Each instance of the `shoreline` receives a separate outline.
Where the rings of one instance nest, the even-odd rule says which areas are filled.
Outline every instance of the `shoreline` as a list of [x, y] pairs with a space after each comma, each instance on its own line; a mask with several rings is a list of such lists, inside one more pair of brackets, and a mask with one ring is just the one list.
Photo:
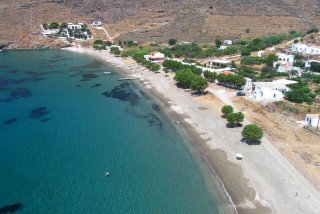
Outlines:
[[[83, 48], [65, 48], [64, 50], [87, 54], [101, 59], [114, 67], [122, 73], [134, 77], [141, 77], [142, 79], [136, 82], [147, 90], [162, 103], [165, 110], [173, 121], [178, 121], [176, 124], [191, 146], [192, 153], [199, 164], [206, 177], [218, 183], [220, 179], [220, 189], [225, 189], [226, 200], [228, 200], [227, 195], [230, 195], [231, 199], [235, 205], [238, 213], [301, 213], [305, 212], [310, 213], [316, 213], [319, 211], [320, 203], [317, 197], [310, 197], [314, 192], [305, 189], [297, 176], [290, 177], [294, 174], [289, 170], [285, 171], [283, 162], [272, 162], [274, 157], [269, 149], [264, 147], [265, 141], [258, 147], [244, 148], [235, 138], [239, 138], [239, 131], [226, 128], [220, 112], [221, 107], [224, 103], [218, 96], [212, 95], [207, 95], [196, 99], [182, 89], [176, 88], [171, 73], [169, 77], [165, 77], [165, 73], [156, 74], [150, 71], [141, 71], [141, 74], [133, 73], [132, 68], [122, 58], [113, 56], [105, 51], [101, 52]], [[240, 152], [245, 155], [244, 160], [240, 161], [235, 160], [235, 155], [239, 148], [247, 150]], [[249, 160], [251, 154], [262, 160], [257, 161], [256, 165]], [[135, 69], [142, 69], [141, 65], [137, 65]], [[199, 110], [203, 105], [205, 110]]]

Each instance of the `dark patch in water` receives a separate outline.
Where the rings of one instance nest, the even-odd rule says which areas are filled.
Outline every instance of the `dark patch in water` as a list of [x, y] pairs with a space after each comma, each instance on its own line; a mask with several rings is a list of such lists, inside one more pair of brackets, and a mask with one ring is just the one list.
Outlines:
[[70, 75], [67, 77], [75, 77], [77, 75]]
[[49, 112], [48, 110], [47, 112], [47, 108], [43, 107], [39, 107], [37, 108], [36, 108], [30, 111], [29, 118], [40, 118], [50, 113]]
[[15, 122], [18, 122], [20, 120], [16, 118], [12, 118], [10, 119], [3, 122], [3, 123], [7, 125], [11, 124]]
[[81, 87], [81, 85], [76, 85], [76, 87]]
[[11, 69], [13, 70], [9, 70], [8, 73], [17, 73], [18, 71], [19, 70]]
[[0, 88], [0, 92], [3, 92], [8, 90], [8, 88]]
[[50, 118], [45, 118], [40, 121], [43, 122], [50, 121], [52, 119]]
[[93, 88], [98, 87], [102, 85], [98, 83], [92, 86], [90, 87]]
[[138, 95], [133, 92], [129, 85], [129, 83], [122, 83], [121, 85], [117, 86], [110, 91], [109, 91], [102, 93], [102, 95], [123, 101], [129, 101], [131, 105], [137, 105], [140, 99]]
[[31, 77], [33, 78], [29, 78], [13, 79], [8, 79], [0, 78], [0, 87], [6, 86], [9, 85], [19, 84], [33, 82], [39, 82], [37, 81], [45, 80], [45, 78], [41, 77]]
[[29, 97], [33, 96], [32, 95], [32, 94], [30, 90], [25, 88], [18, 88], [16, 89], [15, 89], [10, 92], [10, 96], [8, 98], [2, 99], [1, 98], [0, 102], [9, 102], [13, 101], [17, 99]]
[[152, 109], [157, 112], [160, 112], [160, 106], [154, 103], [152, 105]]
[[1, 207], [0, 210], [0, 214], [2, 214], [13, 213], [22, 209], [23, 209], [23, 207], [22, 203], [17, 203], [15, 204], [9, 205]]
[[98, 76], [94, 74], [84, 74], [81, 76], [85, 79], [91, 79], [99, 77]]
[[80, 79], [82, 80], [78, 80], [81, 81], [87, 81], [91, 79]]
[[18, 88], [16, 89], [12, 91], [11, 90], [11, 94], [10, 97], [14, 99], [26, 97], [28, 97], [32, 96], [31, 91], [29, 89], [23, 88]]
[[9, 67], [9, 66], [4, 65], [0, 65], [0, 69], [10, 68]]
[[105, 64], [101, 61], [96, 60], [91, 63], [86, 65], [80, 66], [71, 67], [73, 68], [71, 69], [72, 71], [87, 70], [100, 68], [105, 66]]

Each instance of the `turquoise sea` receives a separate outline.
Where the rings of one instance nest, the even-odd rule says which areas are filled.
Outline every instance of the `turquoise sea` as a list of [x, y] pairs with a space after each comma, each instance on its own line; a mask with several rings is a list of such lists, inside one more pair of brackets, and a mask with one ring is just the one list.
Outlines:
[[[60, 50], [50, 51], [0, 52], [0, 214], [10, 211], [20, 213], [163, 213], [197, 213], [201, 214], [222, 212], [213, 189], [209, 188], [199, 166], [192, 155], [185, 140], [165, 114], [162, 108], [145, 92], [131, 82], [117, 81], [121, 76], [116, 70], [102, 61], [88, 56]], [[105, 177], [107, 171], [111, 174]], [[105, 74], [106, 70], [112, 74]]]

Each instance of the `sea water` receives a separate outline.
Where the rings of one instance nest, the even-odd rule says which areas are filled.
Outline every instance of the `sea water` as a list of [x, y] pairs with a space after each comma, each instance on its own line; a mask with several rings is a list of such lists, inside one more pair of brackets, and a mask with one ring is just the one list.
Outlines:
[[3, 212], [10, 210], [22, 213], [188, 213], [219, 213], [219, 205], [216, 201], [214, 191], [209, 188], [199, 167], [192, 156], [185, 141], [164, 113], [162, 107], [154, 101], [146, 93], [131, 82], [117, 80], [122, 76], [114, 68], [95, 58], [85, 55], [59, 50], [50, 51], [0, 52], [0, 207]]

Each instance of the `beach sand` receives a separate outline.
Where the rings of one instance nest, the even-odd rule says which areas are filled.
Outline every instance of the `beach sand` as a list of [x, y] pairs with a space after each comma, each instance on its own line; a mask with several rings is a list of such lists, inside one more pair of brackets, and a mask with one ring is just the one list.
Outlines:
[[[320, 194], [291, 164], [265, 137], [260, 145], [251, 145], [241, 142], [241, 134], [242, 128], [226, 128], [227, 121], [221, 117], [220, 109], [223, 105], [228, 104], [228, 99], [223, 98], [223, 88], [217, 91], [210, 88], [210, 94], [198, 97], [192, 97], [191, 93], [176, 87], [173, 79], [174, 73], [167, 76], [163, 73], [153, 73], [129, 60], [125, 60], [120, 57], [116, 57], [105, 51], [96, 51], [89, 49], [71, 47], [65, 50], [88, 54], [99, 58], [114, 66], [128, 77], [141, 77], [136, 82], [147, 89], [161, 102], [171, 118], [190, 142], [193, 153], [203, 169], [207, 178], [220, 186], [220, 194], [226, 196], [221, 202], [226, 205], [225, 209], [227, 213], [320, 213]], [[236, 160], [236, 153], [244, 154], [243, 160]], [[244, 120], [244, 125], [251, 121]]]

